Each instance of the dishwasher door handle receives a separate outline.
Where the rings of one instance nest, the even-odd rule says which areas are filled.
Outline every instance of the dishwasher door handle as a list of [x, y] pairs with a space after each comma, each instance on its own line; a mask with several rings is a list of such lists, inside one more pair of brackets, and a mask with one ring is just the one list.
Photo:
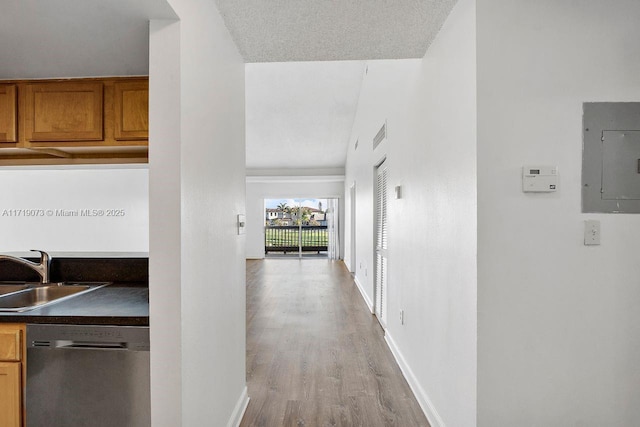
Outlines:
[[92, 341], [55, 340], [37, 340], [30, 343], [30, 348], [46, 349], [50, 350], [61, 349], [108, 350], [129, 350], [130, 346], [125, 342]]
[[27, 328], [27, 351], [36, 349], [49, 350], [83, 350], [133, 352], [150, 351], [149, 327], [121, 326], [93, 326], [63, 325], [29, 324]]
[[80, 341], [66, 341], [62, 340], [60, 341], [56, 341], [54, 346], [51, 348], [60, 349], [74, 349], [97, 350], [128, 350], [128, 347], [126, 343], [118, 342], [102, 342]]

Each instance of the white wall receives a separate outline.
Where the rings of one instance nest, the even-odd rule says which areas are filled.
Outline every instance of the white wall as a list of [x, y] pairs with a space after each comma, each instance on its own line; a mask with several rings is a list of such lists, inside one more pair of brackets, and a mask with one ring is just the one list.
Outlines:
[[133, 252], [148, 252], [148, 169], [144, 166], [121, 166], [101, 167], [93, 164], [90, 170], [86, 167], [57, 167], [53, 166], [27, 167], [0, 167], [0, 182], [5, 183], [0, 188], [0, 252], [27, 251], [34, 248], [50, 251], [87, 252], [104, 251]]
[[[640, 101], [640, 4], [637, 0], [562, 2], [554, 0], [478, 0], [478, 281], [478, 425], [494, 427], [522, 425], [535, 426], [637, 426], [640, 422], [640, 334], [637, 329], [640, 324], [640, 216], [619, 214], [581, 214], [582, 103], [586, 101]], [[522, 194], [521, 189], [521, 166], [539, 163], [559, 166], [560, 190], [552, 194]], [[600, 219], [602, 227], [602, 245], [594, 247], [583, 247], [583, 220]]]
[[[159, 103], [151, 107], [151, 128], [158, 140], [151, 139], [152, 151], [150, 157], [151, 180], [151, 235], [168, 233], [167, 238], [151, 239], [150, 256], [152, 353], [158, 350], [152, 365], [152, 386], [176, 387], [154, 391], [152, 409], [154, 426], [236, 425], [247, 402], [245, 376], [245, 238], [236, 234], [236, 215], [244, 212], [245, 197], [244, 164], [245, 159], [244, 112], [244, 64], [214, 3], [208, 0], [170, 0], [180, 20], [179, 26], [173, 25], [151, 27], [151, 100]], [[158, 378], [171, 370], [169, 379]]]
[[271, 177], [247, 177], [246, 189], [246, 258], [253, 259], [264, 259], [264, 226], [265, 222], [264, 199], [295, 198], [339, 198], [339, 225], [341, 254], [344, 254], [344, 177], [333, 178], [327, 177], [283, 177], [279, 178]]
[[[356, 276], [368, 298], [373, 298], [373, 193], [374, 165], [386, 155], [389, 172], [390, 198], [389, 202], [388, 299], [387, 339], [433, 426], [474, 426], [476, 419], [476, 139], [475, 1], [459, 0], [440, 33], [423, 60], [371, 61], [364, 79], [348, 156], [345, 189], [348, 208], [350, 200], [349, 189], [355, 180], [357, 191]], [[386, 119], [389, 138], [373, 152], [372, 139]], [[402, 199], [393, 199], [393, 188], [402, 185]], [[400, 325], [399, 312], [405, 310], [405, 325]], [[352, 146], [357, 138], [360, 142], [357, 150]], [[348, 209], [346, 223], [351, 222]], [[345, 236], [351, 236], [349, 226]]]
[[181, 315], [182, 311], [181, 262], [181, 169], [180, 165], [181, 135], [180, 22], [172, 21], [152, 21], [150, 25], [149, 128], [149, 200], [150, 216], [149, 263], [151, 371], [151, 404], [152, 426], [182, 426], [182, 354], [183, 348]]

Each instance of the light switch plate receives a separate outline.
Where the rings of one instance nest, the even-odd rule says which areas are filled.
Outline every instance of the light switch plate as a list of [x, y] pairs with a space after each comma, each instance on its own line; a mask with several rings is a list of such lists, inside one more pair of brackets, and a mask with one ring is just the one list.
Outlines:
[[600, 221], [596, 220], [586, 220], [584, 227], [584, 245], [600, 245]]
[[238, 235], [240, 235], [245, 234], [246, 220], [245, 215], [243, 214], [238, 214], [237, 217], [237, 231]]
[[402, 188], [400, 185], [396, 185], [394, 191], [395, 189], [395, 199], [401, 199], [402, 197]]

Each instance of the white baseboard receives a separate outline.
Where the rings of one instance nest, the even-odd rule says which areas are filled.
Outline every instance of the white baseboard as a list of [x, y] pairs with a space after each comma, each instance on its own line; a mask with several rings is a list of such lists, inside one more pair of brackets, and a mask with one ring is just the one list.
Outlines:
[[432, 427], [446, 427], [442, 419], [439, 415], [433, 404], [413, 373], [393, 339], [387, 331], [385, 334], [385, 340], [409, 385], [429, 422]]
[[364, 290], [364, 289], [361, 283], [360, 283], [358, 279], [354, 274], [354, 281], [365, 302], [369, 309], [372, 314], [374, 313], [374, 308], [373, 303]]
[[246, 386], [245, 386], [235, 407], [231, 417], [227, 423], [227, 427], [238, 427], [241, 422], [249, 402], [248, 391]]

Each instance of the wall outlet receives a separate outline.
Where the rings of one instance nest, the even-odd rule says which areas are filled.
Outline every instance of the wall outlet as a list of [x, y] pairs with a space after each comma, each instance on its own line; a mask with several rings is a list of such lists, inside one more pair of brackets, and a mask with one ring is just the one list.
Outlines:
[[404, 309], [400, 310], [400, 321], [401, 325], [404, 325], [405, 319], [404, 314], [404, 310], [402, 310]]

